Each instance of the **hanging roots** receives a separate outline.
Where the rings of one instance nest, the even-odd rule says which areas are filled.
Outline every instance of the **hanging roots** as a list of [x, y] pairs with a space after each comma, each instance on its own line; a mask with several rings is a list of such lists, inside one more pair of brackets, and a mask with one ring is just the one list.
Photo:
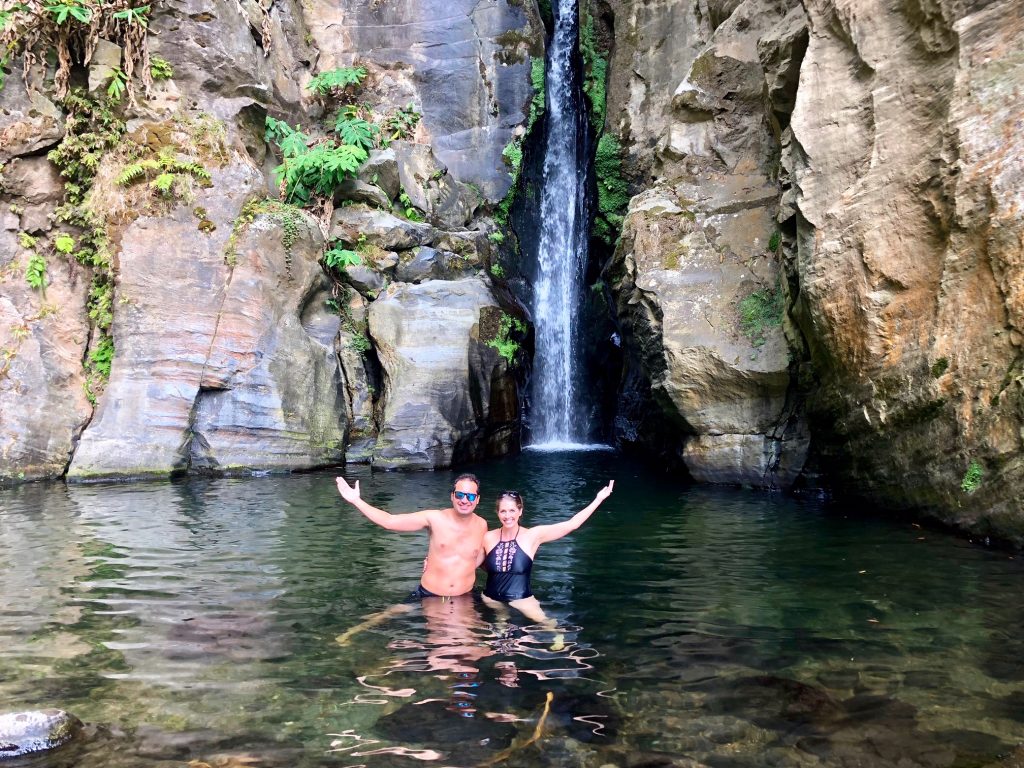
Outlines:
[[55, 96], [60, 101], [67, 95], [72, 65], [88, 66], [100, 38], [118, 44], [124, 50], [119, 75], [130, 103], [135, 105], [134, 90], [136, 68], [142, 66], [140, 79], [148, 96], [152, 85], [147, 40], [148, 15], [152, 7], [143, 0], [57, 0], [48, 4], [39, 0], [0, 0], [0, 21], [4, 22], [0, 34], [0, 65], [19, 53], [23, 56], [23, 77], [26, 87], [31, 90], [31, 71], [36, 68], [42, 80], [46, 70], [46, 53], [53, 49], [57, 55], [57, 70], [54, 77]]

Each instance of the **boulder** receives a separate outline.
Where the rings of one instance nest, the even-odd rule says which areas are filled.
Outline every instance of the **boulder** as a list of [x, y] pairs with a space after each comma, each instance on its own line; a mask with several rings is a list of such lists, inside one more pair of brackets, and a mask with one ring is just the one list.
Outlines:
[[399, 177], [396, 156], [393, 149], [371, 149], [368, 158], [358, 170], [358, 179], [367, 184], [378, 186], [390, 200], [396, 200], [401, 192], [401, 183]]
[[429, 145], [406, 142], [394, 142], [394, 147], [400, 183], [414, 206], [425, 213], [428, 220], [438, 227], [449, 229], [464, 228], [481, 202], [479, 195], [468, 186], [450, 178], [447, 167], [437, 161]]
[[373, 451], [373, 465], [384, 468], [432, 469], [506, 453], [517, 448], [518, 402], [515, 385], [504, 359], [486, 342], [496, 335], [501, 311], [485, 280], [475, 277], [457, 281], [428, 281], [417, 285], [395, 284], [369, 306], [369, 328], [384, 374], [384, 400], [379, 435]]
[[346, 179], [338, 188], [335, 194], [335, 198], [338, 202], [347, 200], [360, 203], [364, 203], [372, 207], [384, 209], [391, 209], [391, 199], [384, 193], [382, 189], [374, 184], [367, 183], [359, 179]]
[[0, 714], [0, 759], [13, 758], [29, 754], [51, 750], [61, 746], [75, 737], [82, 730], [82, 723], [73, 715], [63, 710], [55, 709], [43, 709]]
[[401, 218], [387, 212], [375, 210], [360, 204], [341, 207], [335, 210], [332, 216], [330, 234], [331, 238], [339, 238], [353, 246], [364, 236], [367, 243], [388, 251], [400, 251], [407, 250], [419, 245], [429, 245], [438, 237], [436, 232], [430, 225]]

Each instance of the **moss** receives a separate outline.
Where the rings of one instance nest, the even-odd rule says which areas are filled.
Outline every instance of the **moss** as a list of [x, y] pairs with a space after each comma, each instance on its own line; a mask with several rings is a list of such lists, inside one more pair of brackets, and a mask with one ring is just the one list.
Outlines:
[[765, 333], [768, 328], [781, 326], [783, 318], [782, 293], [777, 287], [774, 289], [762, 288], [750, 294], [739, 303], [740, 329], [749, 339], [753, 346], [760, 347], [766, 342]]
[[616, 137], [610, 134], [603, 134], [598, 143], [595, 156], [595, 173], [597, 181], [598, 201], [598, 213], [605, 223], [604, 227], [598, 227], [595, 220], [594, 234], [602, 239], [610, 245], [615, 240], [613, 235], [621, 226], [630, 198], [628, 185], [622, 174], [621, 147]]
[[533, 90], [533, 96], [530, 106], [530, 111], [527, 126], [527, 134], [532, 129], [537, 120], [545, 112], [545, 78], [546, 74], [544, 57], [532, 57], [531, 62], [531, 83]]
[[933, 378], [938, 379], [945, 373], [949, 366], [949, 360], [945, 357], [940, 357], [931, 367], [931, 374]]
[[594, 17], [588, 13], [580, 30], [580, 49], [583, 56], [586, 72], [584, 86], [584, 91], [591, 104], [591, 121], [594, 128], [597, 132], [602, 132], [605, 121], [607, 77], [608, 63], [606, 53], [599, 50], [594, 31]]

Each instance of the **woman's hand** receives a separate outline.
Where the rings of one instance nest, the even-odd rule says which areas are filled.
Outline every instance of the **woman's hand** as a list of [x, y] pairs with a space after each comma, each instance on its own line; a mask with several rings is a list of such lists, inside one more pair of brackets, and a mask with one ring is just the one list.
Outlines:
[[599, 490], [595, 498], [596, 501], [602, 502], [608, 498], [611, 494], [613, 490], [614, 486], [614, 480], [612, 480], [606, 486]]

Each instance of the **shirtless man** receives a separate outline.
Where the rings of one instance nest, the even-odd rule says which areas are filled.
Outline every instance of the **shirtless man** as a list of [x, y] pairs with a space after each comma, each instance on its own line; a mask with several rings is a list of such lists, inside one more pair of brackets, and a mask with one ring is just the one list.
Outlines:
[[430, 531], [426, 566], [419, 585], [411, 596], [420, 598], [441, 596], [448, 597], [469, 593], [474, 586], [476, 569], [482, 560], [482, 543], [488, 524], [474, 512], [479, 503], [479, 481], [473, 474], [463, 474], [456, 479], [451, 496], [452, 507], [438, 510], [426, 510], [403, 514], [392, 514], [371, 505], [361, 499], [358, 480], [352, 487], [341, 476], [336, 479], [340, 495], [371, 521], [388, 530], [399, 532], [414, 532], [425, 528]]

